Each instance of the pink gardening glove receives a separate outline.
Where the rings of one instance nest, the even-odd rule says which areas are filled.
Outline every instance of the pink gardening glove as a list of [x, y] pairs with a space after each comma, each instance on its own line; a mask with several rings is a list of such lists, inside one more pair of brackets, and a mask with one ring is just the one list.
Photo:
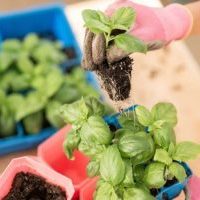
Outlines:
[[133, 35], [148, 43], [153, 43], [157, 40], [163, 44], [167, 44], [174, 40], [178, 40], [182, 39], [188, 35], [192, 27], [192, 16], [189, 10], [183, 6], [179, 4], [172, 4], [166, 7], [160, 8], [156, 8], [145, 6], [138, 4], [134, 3], [130, 0], [117, 0], [114, 4], [110, 5], [106, 12], [111, 16], [113, 12], [121, 7], [132, 7], [136, 12], [136, 22], [130, 32]]
[[195, 176], [193, 176], [190, 180], [188, 185], [189, 195], [190, 196], [189, 200], [200, 200], [200, 178], [199, 178]]

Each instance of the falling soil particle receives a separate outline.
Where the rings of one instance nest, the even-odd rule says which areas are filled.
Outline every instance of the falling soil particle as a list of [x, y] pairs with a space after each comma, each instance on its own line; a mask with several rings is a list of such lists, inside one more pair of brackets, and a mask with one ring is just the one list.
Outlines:
[[67, 200], [66, 195], [64, 191], [59, 187], [46, 182], [44, 178], [38, 176], [31, 173], [27, 173], [21, 172], [16, 175], [12, 184], [12, 187], [10, 191], [2, 200]]
[[106, 62], [99, 66], [98, 67], [97, 75], [100, 77], [102, 85], [103, 88], [107, 91], [110, 98], [115, 101], [121, 101], [126, 99], [129, 97], [131, 88], [131, 75], [133, 63], [133, 59], [129, 57], [126, 57], [119, 61], [111, 64], [109, 64]]

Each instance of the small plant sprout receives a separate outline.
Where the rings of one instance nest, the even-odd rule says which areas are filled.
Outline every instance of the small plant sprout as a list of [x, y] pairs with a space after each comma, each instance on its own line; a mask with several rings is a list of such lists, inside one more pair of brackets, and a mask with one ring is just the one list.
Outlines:
[[136, 14], [134, 10], [132, 8], [128, 7], [122, 7], [124, 8], [120, 8], [113, 13], [111, 17], [107, 16], [107, 15], [100, 11], [93, 10], [87, 9], [83, 11], [82, 15], [85, 23], [85, 27], [86, 27], [92, 32], [95, 34], [103, 34], [105, 38], [107, 49], [109, 46], [109, 44], [113, 43], [119, 48], [129, 53], [138, 52], [146, 53], [147, 49], [147, 45], [144, 42], [137, 38], [129, 34], [129, 30], [133, 27], [136, 19]]

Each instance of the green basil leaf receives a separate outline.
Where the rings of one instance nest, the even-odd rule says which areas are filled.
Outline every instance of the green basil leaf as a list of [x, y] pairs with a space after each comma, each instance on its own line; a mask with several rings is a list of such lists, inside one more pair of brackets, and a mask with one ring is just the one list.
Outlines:
[[103, 104], [97, 99], [93, 97], [86, 97], [85, 100], [87, 106], [89, 110], [89, 116], [96, 115], [104, 117], [103, 116], [105, 112], [105, 109]]
[[136, 188], [129, 188], [124, 191], [124, 193], [123, 200], [155, 200], [155, 196], [154, 198], [150, 193], [151, 192], [148, 192], [145, 190], [144, 189], [135, 187]]
[[28, 54], [26, 53], [20, 53], [18, 58], [17, 61], [17, 66], [19, 70], [23, 73], [32, 73], [34, 65], [30, 59]]
[[[46, 75], [45, 80], [43, 76], [42, 79], [42, 83], [36, 79], [33, 80], [32, 85], [33, 87], [42, 93], [48, 98], [52, 96], [58, 91], [61, 86], [63, 82], [63, 75], [61, 71], [56, 68], [54, 69], [53, 69]], [[45, 85], [40, 85], [43, 84]]]
[[16, 73], [17, 76], [13, 77], [15, 78], [11, 80], [10, 83], [10, 88], [13, 90], [11, 91], [18, 92], [24, 90], [25, 90], [30, 87], [30, 76], [26, 74], [18, 74]]
[[97, 200], [119, 200], [116, 193], [115, 194], [115, 190], [112, 185], [106, 182], [102, 182], [104, 183], [101, 183], [96, 192], [96, 194], [94, 199]]
[[9, 68], [14, 60], [14, 59], [13, 55], [8, 52], [6, 52], [2, 51], [0, 54], [0, 73], [3, 72]]
[[154, 161], [157, 161], [163, 163], [167, 165], [170, 165], [172, 163], [172, 159], [169, 155], [167, 151], [163, 149], [156, 149], [156, 151], [154, 157]]
[[23, 122], [24, 127], [27, 134], [36, 134], [40, 132], [42, 128], [44, 120], [43, 112], [41, 111], [34, 113], [24, 118], [22, 122]]
[[32, 52], [32, 56], [38, 63], [45, 64], [53, 64], [58, 65], [65, 61], [66, 59], [66, 57], [64, 53], [57, 48], [55, 48], [55, 46], [53, 42], [47, 40], [43, 40], [43, 41], [39, 43], [40, 44], [35, 47]]
[[168, 154], [172, 157], [174, 155], [175, 151], [175, 146], [173, 142], [171, 142], [168, 149]]
[[73, 154], [74, 150], [78, 149], [78, 148], [80, 141], [80, 136], [76, 131], [72, 130], [67, 134], [67, 136], [63, 144], [63, 147], [65, 154], [68, 158], [69, 159], [73, 160], [74, 159]]
[[13, 52], [17, 52], [21, 50], [21, 45], [22, 47], [20, 40], [16, 39], [6, 39], [8, 40], [4, 40], [4, 42], [2, 44], [2, 48], [4, 51]]
[[129, 187], [130, 187], [134, 185], [133, 174], [133, 168], [131, 160], [127, 159], [123, 159], [125, 164], [125, 177], [122, 183], [124, 185], [122, 186]]
[[94, 177], [98, 175], [99, 175], [99, 173], [100, 163], [97, 161], [90, 161], [88, 165], [87, 166], [87, 175], [90, 177]]
[[169, 166], [169, 170], [174, 177], [176, 177], [176, 178], [179, 182], [183, 182], [186, 178], [187, 177], [184, 167], [178, 163], [174, 162]]
[[77, 129], [81, 127], [86, 121], [87, 120], [89, 111], [86, 105], [84, 100], [82, 99], [80, 100], [75, 102], [71, 104], [68, 104], [64, 105], [60, 108], [60, 112], [63, 119], [66, 123], [69, 123], [76, 127]]
[[111, 30], [109, 26], [108, 28], [108, 26], [104, 24], [99, 21], [95, 20], [90, 20], [89, 22], [84, 25], [92, 32], [96, 34], [105, 33], [103, 32], [109, 33]]
[[87, 9], [82, 12], [82, 16], [84, 20], [85, 24], [86, 27], [90, 29], [90, 31], [94, 32], [96, 34], [102, 33], [104, 32], [109, 33], [111, 30], [109, 26], [105, 24], [101, 21], [102, 15], [99, 15], [99, 12], [94, 10]]
[[25, 38], [23, 42], [23, 48], [26, 50], [30, 51], [39, 44], [40, 40], [38, 36], [36, 34], [32, 33], [28, 34]]
[[153, 135], [155, 143], [161, 147], [166, 150], [168, 150], [169, 146], [171, 143], [176, 144], [176, 138], [175, 133], [173, 129], [174, 128], [171, 128], [167, 126], [164, 127], [160, 129], [157, 129], [155, 130]]
[[103, 155], [100, 164], [100, 173], [102, 178], [106, 181], [110, 183], [114, 186], [117, 185], [123, 181], [125, 174], [125, 165], [123, 161], [117, 146], [113, 145], [114, 146], [109, 146]]
[[124, 26], [124, 28], [127, 28], [122, 30], [126, 30], [130, 29], [130, 28], [133, 24], [136, 18], [136, 14], [134, 10], [130, 7], [123, 7], [118, 9], [113, 13], [113, 14], [111, 18], [111, 20], [115, 28], [118, 26], [116, 25]]
[[154, 153], [154, 144], [152, 139], [150, 135], [148, 135], [144, 132], [138, 132], [140, 133], [132, 134], [127, 134], [121, 137], [118, 144], [120, 152], [121, 152], [124, 157], [131, 158], [133, 159], [135, 165], [138, 164], [140, 164], [149, 160], [153, 157]]
[[135, 109], [138, 120], [140, 123], [141, 124], [144, 126], [148, 126], [152, 124], [153, 122], [153, 118], [150, 112], [151, 111], [149, 111], [143, 106], [137, 106], [136, 109]]
[[119, 129], [115, 132], [115, 138], [117, 141], [123, 137], [123, 136], [128, 135], [134, 134], [132, 130], [123, 128]]
[[136, 182], [140, 182], [138, 183], [142, 182], [144, 176], [145, 166], [146, 165], [139, 165], [135, 166], [135, 167], [133, 171], [134, 180], [136, 180]]
[[110, 18], [105, 14], [101, 11], [97, 11], [97, 12], [99, 16], [100, 21], [105, 24], [110, 26], [111, 22]]
[[59, 128], [63, 127], [65, 125], [64, 120], [60, 117], [59, 112], [59, 108], [60, 108], [62, 104], [60, 102], [56, 101], [49, 101], [47, 105], [45, 110], [45, 114], [46, 118], [50, 124], [54, 127]]
[[142, 131], [145, 131], [145, 127], [139, 123], [138, 119], [137, 119], [135, 111], [131, 111], [133, 112], [122, 113], [119, 118], [119, 122], [121, 126], [125, 129], [128, 129], [134, 132], [135, 133]]
[[103, 144], [105, 145], [110, 144], [110, 143], [112, 139], [112, 135], [110, 131], [109, 127], [106, 123], [101, 117], [97, 116], [91, 116], [86, 123], [84, 123], [80, 131], [80, 135], [82, 140], [87, 141], [90, 143]]
[[53, 97], [53, 100], [58, 101], [63, 104], [70, 103], [74, 103], [72, 102], [76, 101], [82, 97], [82, 95], [81, 95], [79, 90], [76, 85], [73, 85], [73, 86], [65, 82], [64, 82], [59, 89], [55, 94]]
[[78, 147], [79, 151], [83, 152], [85, 155], [90, 157], [94, 159], [100, 160], [102, 156], [102, 155], [106, 149], [105, 145], [100, 145], [92, 143], [88, 143], [87, 141], [81, 141]]
[[169, 103], [159, 103], [157, 104], [153, 107], [151, 112], [154, 118], [154, 120], [164, 120], [169, 126], [174, 127], [177, 123], [177, 113], [176, 109], [173, 104]]
[[125, 52], [132, 53], [137, 52], [146, 53], [147, 51], [147, 45], [142, 41], [135, 37], [125, 33], [123, 34], [117, 35], [114, 40], [115, 43], [117, 47], [125, 51]]
[[200, 145], [192, 142], [183, 142], [179, 143], [176, 147], [175, 152], [173, 155], [173, 159], [178, 161], [185, 162], [190, 160], [195, 159], [200, 155]]
[[[0, 94], [0, 136], [3, 137], [8, 137], [15, 134], [16, 124], [16, 122], [14, 116], [14, 112], [13, 110], [3, 93]], [[1, 103], [2, 101], [3, 103], [2, 105]], [[5, 99], [3, 98], [5, 97]]]
[[147, 166], [145, 170], [144, 177], [144, 181], [146, 185], [150, 188], [158, 188], [158, 189], [164, 186], [166, 182], [165, 178], [164, 180], [165, 165], [163, 163], [155, 162], [156, 163], [152, 163]]
[[153, 132], [157, 130], [157, 129], [161, 129], [165, 123], [165, 121], [163, 120], [158, 120], [154, 122], [153, 123], [153, 124], [148, 127], [148, 131], [151, 132]]
[[98, 11], [93, 10], [89, 9], [85, 9], [84, 11], [83, 9], [82, 16], [85, 23], [91, 22], [89, 21], [91, 20], [99, 20], [100, 22], [100, 17]]
[[22, 98], [18, 98], [18, 102], [19, 101], [22, 103], [17, 105], [15, 109], [16, 109], [16, 121], [19, 121], [29, 115], [37, 112], [45, 108], [45, 106], [47, 103], [47, 98], [44, 96], [39, 92], [36, 91], [34, 92], [29, 93], [26, 97]]

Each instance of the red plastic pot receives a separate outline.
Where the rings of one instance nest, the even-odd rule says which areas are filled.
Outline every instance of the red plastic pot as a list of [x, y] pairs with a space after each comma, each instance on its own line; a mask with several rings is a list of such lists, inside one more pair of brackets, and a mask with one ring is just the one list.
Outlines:
[[88, 178], [86, 172], [86, 167], [89, 161], [89, 158], [88, 158], [78, 151], [75, 152], [75, 159], [73, 160], [69, 160], [64, 153], [63, 148], [63, 142], [65, 138], [67, 133], [71, 130], [71, 126], [66, 126], [50, 138], [43, 143], [38, 147], [38, 156], [41, 160], [47, 164], [54, 170], [65, 176], [69, 177], [72, 181], [75, 188], [75, 194], [73, 198], [74, 199], [78, 199], [80, 191], [86, 183], [92, 180]]
[[80, 195], [79, 199], [82, 200], [93, 200], [93, 195], [95, 191], [96, 187], [96, 185], [98, 178], [95, 178], [93, 179], [84, 186], [80, 191]]
[[56, 172], [42, 162], [38, 159], [34, 157], [20, 157], [22, 158], [13, 159], [8, 166], [4, 172], [0, 177], [0, 199], [3, 199], [9, 192], [10, 191], [13, 180], [16, 174], [20, 172], [28, 172], [42, 177], [46, 179], [46, 181], [50, 183], [61, 187], [66, 193], [67, 199], [70, 200], [72, 199], [74, 192], [74, 188], [70, 179]]

